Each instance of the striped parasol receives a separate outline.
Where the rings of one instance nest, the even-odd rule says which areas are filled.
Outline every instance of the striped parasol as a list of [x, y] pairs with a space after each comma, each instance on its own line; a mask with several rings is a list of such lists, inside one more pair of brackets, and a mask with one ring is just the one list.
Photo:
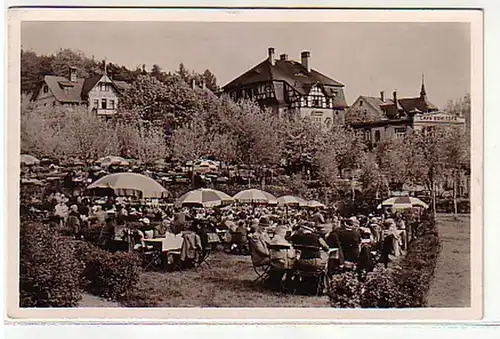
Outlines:
[[267, 192], [257, 189], [248, 189], [242, 191], [238, 193], [233, 197], [237, 202], [244, 203], [261, 203], [276, 204], [278, 199], [271, 194]]
[[197, 206], [210, 207], [228, 204], [235, 202], [233, 198], [225, 193], [217, 190], [211, 189], [202, 188], [200, 189], [194, 190], [186, 193], [177, 200], [175, 204], [182, 206]]
[[404, 196], [400, 197], [393, 197], [388, 199], [384, 201], [379, 205], [378, 206], [379, 209], [383, 207], [391, 207], [394, 209], [410, 209], [414, 207], [422, 207], [427, 209], [429, 207], [426, 203], [419, 199], [414, 197]]

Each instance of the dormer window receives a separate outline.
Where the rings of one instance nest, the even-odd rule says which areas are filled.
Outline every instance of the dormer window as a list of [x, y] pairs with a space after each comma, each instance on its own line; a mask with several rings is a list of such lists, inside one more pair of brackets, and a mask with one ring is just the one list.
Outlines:
[[111, 84], [107, 83], [101, 82], [100, 85], [100, 90], [104, 92], [105, 92], [109, 91], [110, 85]]

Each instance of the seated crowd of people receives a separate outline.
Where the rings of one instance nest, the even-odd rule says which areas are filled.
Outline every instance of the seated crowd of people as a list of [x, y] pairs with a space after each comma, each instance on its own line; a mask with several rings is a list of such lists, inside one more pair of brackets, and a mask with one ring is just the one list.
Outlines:
[[103, 247], [110, 248], [118, 241], [125, 243], [129, 250], [147, 248], [147, 239], [176, 237], [180, 236], [189, 238], [193, 248], [204, 251], [211, 245], [219, 243], [226, 245], [226, 249], [234, 253], [251, 255], [254, 266], [270, 265], [272, 274], [276, 273], [276, 279], [281, 279], [286, 272], [297, 269], [307, 271], [327, 270], [330, 275], [341, 269], [352, 269], [371, 271], [376, 263], [380, 261], [387, 266], [391, 258], [402, 254], [412, 236], [411, 230], [406, 228], [404, 215], [387, 211], [376, 214], [342, 217], [333, 209], [305, 209], [289, 207], [236, 205], [220, 208], [180, 208], [172, 206], [134, 206], [125, 198], [109, 198], [103, 205], [92, 203], [91, 199], [78, 197], [70, 199], [61, 194], [56, 193], [49, 197], [53, 204], [52, 219], [58, 225], [71, 229], [76, 238], [83, 238], [90, 227], [99, 229], [99, 242]]

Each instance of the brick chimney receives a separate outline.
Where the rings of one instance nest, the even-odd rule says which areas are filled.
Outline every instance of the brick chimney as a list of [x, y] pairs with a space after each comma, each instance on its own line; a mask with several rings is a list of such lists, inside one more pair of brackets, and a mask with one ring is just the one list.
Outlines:
[[69, 74], [68, 78], [71, 82], [75, 82], [77, 81], [76, 72], [77, 71], [76, 67], [70, 66], [69, 67]]
[[281, 54], [280, 56], [280, 60], [288, 60], [288, 55], [286, 54]]
[[398, 108], [397, 93], [397, 91], [393, 91], [393, 99], [396, 109]]
[[301, 64], [302, 64], [305, 69], [306, 67], [307, 72], [310, 72], [310, 52], [308, 51], [305, 51], [301, 52]]
[[273, 65], [274, 67], [275, 61], [275, 49], [273, 47], [269, 47], [268, 50], [268, 59], [272, 66]]
[[383, 103], [385, 99], [384, 96], [384, 91], [380, 91], [380, 99]]

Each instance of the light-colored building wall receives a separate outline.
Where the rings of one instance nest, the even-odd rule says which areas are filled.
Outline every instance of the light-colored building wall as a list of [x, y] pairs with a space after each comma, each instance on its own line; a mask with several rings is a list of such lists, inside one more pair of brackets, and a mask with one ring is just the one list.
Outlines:
[[[96, 85], [89, 91], [88, 96], [89, 110], [93, 112], [99, 116], [107, 116], [112, 115], [116, 113], [119, 99], [119, 95], [117, 91], [112, 84], [112, 82], [107, 75], [104, 75]], [[104, 88], [102, 84], [105, 84]]]
[[43, 84], [43, 85], [35, 101], [35, 108], [49, 107], [53, 107], [59, 104], [55, 97], [46, 84]]
[[323, 108], [311, 108], [303, 107], [298, 109], [298, 113], [301, 119], [308, 117], [314, 122], [322, 124], [322, 126], [327, 127], [343, 125], [344, 124], [345, 116], [344, 110], [337, 109]]
[[422, 114], [418, 114], [414, 116], [413, 123], [413, 128], [416, 130], [421, 130], [427, 127], [459, 127], [466, 128], [466, 123], [465, 118], [454, 115], [441, 112], [435, 112], [437, 113]]

